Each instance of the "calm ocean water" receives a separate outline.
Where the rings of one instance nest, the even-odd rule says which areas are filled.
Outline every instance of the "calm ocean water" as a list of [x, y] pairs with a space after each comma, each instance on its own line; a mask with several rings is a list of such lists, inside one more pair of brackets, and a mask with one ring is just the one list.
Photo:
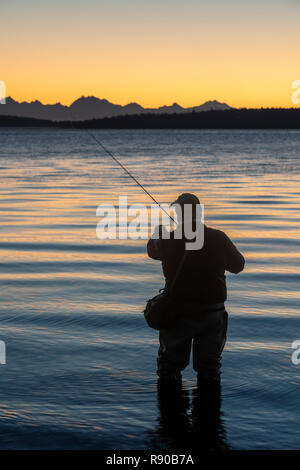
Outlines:
[[[164, 449], [170, 445], [170, 414], [157, 394], [156, 373], [157, 332], [148, 328], [141, 312], [145, 303], [163, 284], [160, 263], [147, 259], [144, 240], [101, 241], [96, 238], [96, 207], [102, 203], [117, 204], [119, 195], [128, 195], [128, 203], [150, 203], [147, 197], [83, 131], [68, 130], [0, 129], [0, 172], [1, 253], [0, 339], [6, 343], [7, 365], [0, 365], [0, 449]], [[166, 131], [106, 130], [94, 132], [161, 202], [170, 202], [181, 192], [195, 192], [205, 205], [206, 223], [227, 232], [245, 255], [247, 264], [243, 274], [227, 276], [229, 295], [227, 306], [229, 317], [228, 341], [223, 356], [222, 407], [214, 422], [220, 445], [234, 449], [295, 449], [300, 447], [299, 418], [300, 367], [291, 363], [291, 343], [300, 338], [300, 208], [300, 131]], [[184, 394], [177, 399], [188, 420], [194, 414], [195, 376], [190, 365], [184, 373]], [[203, 441], [199, 430], [199, 449]], [[171, 421], [176, 426], [176, 416], [172, 416]]]

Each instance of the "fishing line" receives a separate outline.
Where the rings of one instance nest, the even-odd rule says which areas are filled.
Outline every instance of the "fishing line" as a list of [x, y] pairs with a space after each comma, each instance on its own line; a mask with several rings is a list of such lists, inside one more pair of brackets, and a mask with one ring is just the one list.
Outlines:
[[[118, 164], [135, 183], [150, 197], [171, 220], [175, 223], [177, 222], [173, 219], [170, 215], [161, 205], [151, 194], [137, 179], [113, 154], [110, 150], [106, 148], [100, 140], [92, 133], [88, 131], [88, 129], [79, 126], [79, 128], [83, 130], [106, 152], [107, 156], [108, 155]], [[75, 129], [75, 127], [73, 124], [73, 128]]]

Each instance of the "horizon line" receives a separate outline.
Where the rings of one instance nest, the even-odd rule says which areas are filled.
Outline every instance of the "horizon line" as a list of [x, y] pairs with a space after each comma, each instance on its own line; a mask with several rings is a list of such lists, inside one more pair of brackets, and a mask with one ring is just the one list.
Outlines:
[[[62, 101], [44, 102], [39, 99], [23, 100], [19, 101], [15, 99], [10, 95], [5, 97], [6, 100], [10, 98], [20, 104], [23, 103], [31, 103], [38, 102], [45, 106], [50, 105], [60, 104], [67, 107], [71, 106], [74, 102], [82, 98], [95, 98], [102, 101], [106, 101], [112, 104], [119, 106], [126, 106], [130, 104], [136, 104], [144, 108], [150, 108], [155, 109], [155, 107], [150, 107], [142, 105], [136, 101], [130, 101], [123, 105], [113, 102], [106, 98], [100, 98], [95, 95], [82, 95], [70, 102], [70, 104], [64, 104]], [[226, 101], [220, 101], [216, 99], [207, 99], [198, 105], [190, 106], [186, 107], [189, 108], [199, 106], [206, 103], [217, 102], [220, 104], [225, 104], [230, 106]], [[158, 109], [160, 107], [177, 105], [183, 108], [186, 106], [180, 105], [177, 101], [173, 101], [171, 104], [167, 104], [157, 105]]]
[[186, 106], [180, 105], [177, 101], [173, 101], [171, 104], [167, 104], [159, 105], [156, 107], [150, 107], [142, 105], [136, 101], [131, 101], [123, 105], [110, 101], [106, 98], [100, 98], [95, 95], [82, 95], [75, 99], [69, 104], [64, 104], [60, 101], [52, 102], [43, 102], [38, 99], [33, 99], [30, 101], [25, 100], [19, 101], [15, 99], [10, 95], [4, 98], [6, 100], [10, 99], [19, 104], [25, 104], [23, 103], [31, 104], [37, 102], [44, 106], [49, 106], [60, 105], [65, 107], [69, 107], [77, 101], [82, 98], [95, 98], [101, 101], [105, 101], [113, 105], [118, 106], [125, 107], [131, 104], [134, 104], [140, 106], [144, 109], [157, 109], [165, 107], [171, 107], [175, 105], [179, 106], [183, 109], [190, 109], [195, 107], [199, 107], [205, 104], [210, 103], [216, 103], [229, 106], [232, 109], [240, 110], [245, 109], [299, 109], [300, 106], [278, 106], [274, 105], [270, 106], [251, 106], [253, 107], [242, 106], [236, 107], [232, 106], [225, 101], [220, 101], [216, 99], [209, 99], [199, 104], [191, 106]]

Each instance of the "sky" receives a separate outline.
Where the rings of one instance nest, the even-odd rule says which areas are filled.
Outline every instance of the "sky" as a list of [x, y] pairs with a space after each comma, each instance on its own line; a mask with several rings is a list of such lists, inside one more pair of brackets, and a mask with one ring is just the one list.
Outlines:
[[149, 108], [176, 103], [186, 107], [199, 105], [208, 100], [216, 99], [236, 107], [293, 106], [291, 99], [293, 82], [300, 79], [300, 26], [300, 0], [134, 0], [9, 0], [1, 0], [0, 7], [1, 26], [0, 31], [1, 50], [0, 79], [6, 82], [7, 95], [19, 101], [29, 101], [37, 99], [45, 103], [60, 102], [67, 105], [79, 97], [93, 95], [123, 105], [133, 101]]

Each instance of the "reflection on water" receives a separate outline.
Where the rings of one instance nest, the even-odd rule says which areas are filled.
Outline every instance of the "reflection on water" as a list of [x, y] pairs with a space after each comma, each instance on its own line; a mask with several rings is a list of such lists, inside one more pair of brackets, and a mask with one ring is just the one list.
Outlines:
[[186, 451], [213, 450], [225, 450], [229, 448], [226, 442], [226, 435], [223, 422], [221, 415], [221, 385], [217, 383], [208, 383], [202, 382], [197, 387], [192, 390], [192, 403], [190, 403], [190, 398], [189, 391], [184, 389], [180, 383], [166, 384], [158, 382], [157, 386], [159, 414], [157, 429], [151, 435], [152, 439], [150, 447], [154, 449], [164, 446], [168, 449], [180, 449]]
[[1, 214], [0, 265], [0, 337], [7, 345], [7, 366], [0, 366], [0, 448], [59, 448], [148, 449], [150, 434], [154, 447], [161, 440], [173, 445], [184, 434], [189, 436], [189, 443], [206, 448], [299, 448], [299, 414], [298, 397], [300, 369], [291, 363], [291, 343], [300, 336], [299, 304], [300, 250], [300, 168], [299, 163], [300, 131], [157, 131], [111, 130], [95, 131], [99, 137], [161, 202], [171, 202], [180, 192], [195, 192], [205, 205], [206, 223], [227, 232], [246, 256], [246, 270], [238, 276], [228, 275], [229, 297], [227, 307], [229, 314], [228, 340], [223, 356], [222, 409], [214, 401], [203, 399], [195, 391], [195, 376], [190, 367], [184, 372], [183, 392], [173, 394], [170, 402], [159, 389], [159, 411], [157, 406], [156, 367], [157, 333], [148, 329], [141, 313], [145, 303], [163, 284], [160, 264], [147, 258], [144, 240], [99, 241], [96, 237], [96, 207], [102, 203], [117, 204], [119, 195], [127, 195], [129, 204], [151, 202], [115, 164], [95, 146], [86, 133], [72, 130], [0, 129]]

